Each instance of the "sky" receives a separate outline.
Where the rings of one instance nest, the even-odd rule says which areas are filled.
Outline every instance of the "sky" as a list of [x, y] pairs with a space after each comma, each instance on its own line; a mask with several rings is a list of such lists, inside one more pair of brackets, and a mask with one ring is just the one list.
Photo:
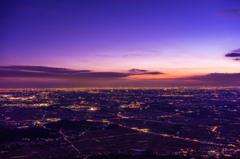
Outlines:
[[0, 88], [26, 88], [65, 87], [155, 87], [190, 86], [240, 86], [240, 0], [234, 0], [80, 0], [10, 0], [1, 0], [0, 6]]

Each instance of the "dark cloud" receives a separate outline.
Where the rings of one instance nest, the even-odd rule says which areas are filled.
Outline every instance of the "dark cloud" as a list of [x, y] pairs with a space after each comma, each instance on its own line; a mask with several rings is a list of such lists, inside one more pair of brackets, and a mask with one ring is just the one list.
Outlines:
[[229, 53], [224, 56], [228, 57], [240, 57], [240, 53]]
[[163, 74], [162, 72], [150, 72], [147, 70], [136, 69], [133, 69], [129, 70], [129, 73], [133, 75], [137, 75], [150, 74], [154, 75]]
[[152, 75], [161, 74], [163, 73], [158, 72], [150, 72], [146, 70], [133, 69], [128, 72], [129, 73], [119, 72], [93, 72], [89, 70], [75, 70], [63, 68], [48, 67], [42, 66], [0, 66], [0, 78], [7, 78], [5, 77], [12, 78], [47, 78], [68, 79], [88, 79], [90, 80], [102, 78], [103, 79], [112, 79], [121, 78], [133, 75], [152, 74]]
[[201, 76], [196, 76], [187, 78], [186, 80], [193, 80], [202, 81], [217, 82], [240, 82], [240, 73], [212, 73], [210, 74], [209, 74]]
[[71, 74], [76, 73], [91, 72], [88, 70], [75, 70], [63, 68], [48, 67], [42, 66], [0, 66], [0, 69], [12, 70], [27, 71], [46, 72], [44, 73], [66, 73]]
[[89, 73], [86, 73], [82, 74], [82, 77], [86, 77], [101, 78], [117, 78], [126, 77], [130, 75], [131, 74], [126, 73], [112, 72], [93, 72]]
[[156, 75], [161, 74], [165, 74], [161, 72], [146, 72], [148, 73], [144, 73], [147, 74]]
[[239, 9], [233, 8], [235, 9], [231, 9], [223, 10], [222, 13], [225, 14], [229, 14], [237, 16], [240, 16], [240, 9]]
[[147, 70], [133, 69], [129, 70], [130, 73], [135, 74], [140, 74], [148, 72], [147, 71]]
[[224, 56], [227, 57], [234, 57], [236, 58], [232, 60], [239, 61], [240, 59], [240, 58], [237, 57], [240, 57], [240, 49], [236, 49], [238, 50], [233, 50]]
[[213, 73], [205, 75], [199, 76], [194, 76], [186, 78], [175, 78], [167, 79], [167, 78], [135, 80], [129, 80], [123, 77], [138, 75], [151, 74], [151, 75], [158, 74], [163, 74], [160, 72], [153, 72], [146, 70], [136, 69], [132, 69], [127, 72], [94, 72], [87, 70], [74, 70], [62, 68], [47, 67], [41, 66], [0, 66], [0, 88], [34, 88], [73, 87], [146, 87], [175, 86], [240, 86], [240, 73]]

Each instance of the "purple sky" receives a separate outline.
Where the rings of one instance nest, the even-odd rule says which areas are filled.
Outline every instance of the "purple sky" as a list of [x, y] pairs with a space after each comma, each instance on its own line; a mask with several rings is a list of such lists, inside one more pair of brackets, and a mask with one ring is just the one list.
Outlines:
[[0, 5], [0, 88], [17, 87], [95, 87], [160, 86], [234, 86], [240, 86], [240, 0], [234, 0], [107, 0], [33, 0], [1, 0]]

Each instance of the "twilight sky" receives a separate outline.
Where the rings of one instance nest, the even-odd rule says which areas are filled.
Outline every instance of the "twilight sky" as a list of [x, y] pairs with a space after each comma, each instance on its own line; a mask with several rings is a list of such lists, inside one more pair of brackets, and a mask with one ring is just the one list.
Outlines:
[[174, 86], [240, 86], [240, 0], [234, 0], [67, 0], [1, 0], [0, 5], [0, 88], [35, 87], [109, 87]]

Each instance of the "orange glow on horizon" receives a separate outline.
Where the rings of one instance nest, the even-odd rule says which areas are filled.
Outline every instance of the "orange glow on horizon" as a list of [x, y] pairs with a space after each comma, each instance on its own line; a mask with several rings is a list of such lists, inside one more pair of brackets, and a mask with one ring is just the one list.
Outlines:
[[200, 73], [190, 74], [191, 73], [185, 74], [187, 73], [183, 74], [184, 73], [180, 74], [180, 73], [178, 74], [167, 74], [151, 75], [147, 74], [143, 75], [133, 75], [125, 78], [125, 79], [132, 80], [161, 80], [168, 81], [179, 80], [181, 79], [187, 81], [193, 81], [195, 80], [185, 79], [184, 78], [194, 77], [195, 76], [200, 76], [205, 75], [208, 73], [202, 74], [204, 73]]

